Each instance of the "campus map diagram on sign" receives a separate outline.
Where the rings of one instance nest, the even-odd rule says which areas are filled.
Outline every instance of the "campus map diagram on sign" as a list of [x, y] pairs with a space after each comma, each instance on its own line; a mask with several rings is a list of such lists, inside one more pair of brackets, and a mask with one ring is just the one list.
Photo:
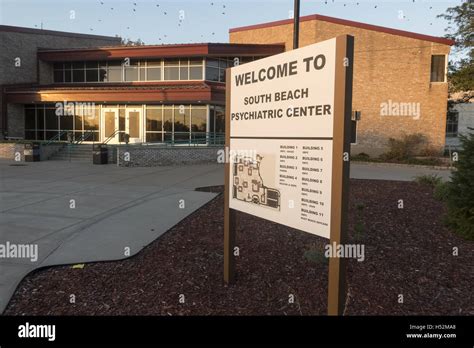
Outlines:
[[[230, 127], [229, 148], [235, 155], [230, 164], [229, 187], [229, 207], [256, 216], [324, 237], [329, 239], [331, 228], [331, 212], [335, 85], [335, 72], [336, 40], [332, 39], [248, 63], [232, 68], [230, 74]], [[252, 157], [245, 155], [250, 152], [257, 155]]]
[[276, 189], [267, 187], [260, 172], [260, 163], [263, 157], [257, 154], [256, 159], [241, 156], [237, 157], [233, 165], [233, 185], [232, 192], [233, 198], [243, 201], [280, 210], [280, 192]]

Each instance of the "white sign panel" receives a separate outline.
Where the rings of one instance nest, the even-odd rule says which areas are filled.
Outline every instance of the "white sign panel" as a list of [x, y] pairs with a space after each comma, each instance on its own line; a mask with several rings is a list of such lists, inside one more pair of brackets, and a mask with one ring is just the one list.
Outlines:
[[229, 179], [230, 197], [229, 207], [244, 212], [327, 238], [330, 236], [333, 122], [334, 100], [336, 39], [322, 42], [239, 66], [231, 69], [230, 132], [230, 149], [232, 154]]

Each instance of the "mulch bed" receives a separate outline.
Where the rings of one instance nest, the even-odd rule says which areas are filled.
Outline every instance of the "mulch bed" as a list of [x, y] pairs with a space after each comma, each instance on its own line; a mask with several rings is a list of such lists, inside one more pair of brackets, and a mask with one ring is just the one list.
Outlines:
[[[73, 269], [69, 266], [54, 267], [33, 272], [22, 281], [4, 314], [12, 315], [326, 315], [328, 262], [325, 258], [308, 258], [308, 250], [324, 251], [325, 239], [279, 225], [242, 213], [237, 214], [237, 241], [240, 251], [237, 261], [237, 279], [234, 285], [226, 286], [223, 281], [223, 196], [221, 195], [189, 216], [137, 255], [127, 260], [86, 264], [83, 269]], [[368, 180], [351, 180], [349, 230], [351, 241], [365, 244], [365, 261], [359, 262], [353, 258], [348, 261], [348, 297], [346, 315], [474, 315], [473, 285], [474, 243], [459, 238], [442, 224], [443, 204], [433, 199], [431, 188], [412, 182], [395, 182]], [[362, 226], [358, 233], [353, 230], [358, 220]], [[71, 293], [76, 296], [76, 304], [69, 303]], [[453, 247], [459, 247], [459, 256], [453, 256]], [[294, 303], [288, 303], [290, 293], [296, 297]], [[185, 304], [179, 302], [180, 294], [184, 294]], [[397, 207], [401, 198], [404, 205], [403, 210]], [[403, 295], [403, 304], [398, 303], [399, 294]]]

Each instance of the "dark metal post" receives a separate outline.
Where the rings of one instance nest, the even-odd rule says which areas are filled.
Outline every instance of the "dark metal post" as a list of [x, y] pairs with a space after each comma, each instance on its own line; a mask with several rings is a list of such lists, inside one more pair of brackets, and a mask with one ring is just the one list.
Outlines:
[[300, 0], [294, 0], [294, 22], [293, 41], [293, 49], [297, 49], [299, 46], [299, 30], [300, 10]]

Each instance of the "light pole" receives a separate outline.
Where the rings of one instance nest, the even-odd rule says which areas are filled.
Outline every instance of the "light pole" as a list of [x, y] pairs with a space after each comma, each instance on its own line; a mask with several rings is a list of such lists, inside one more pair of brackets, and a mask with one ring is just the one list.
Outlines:
[[299, 34], [300, 6], [300, 0], [294, 0], [294, 21], [293, 40], [293, 49], [297, 49], [299, 46]]

